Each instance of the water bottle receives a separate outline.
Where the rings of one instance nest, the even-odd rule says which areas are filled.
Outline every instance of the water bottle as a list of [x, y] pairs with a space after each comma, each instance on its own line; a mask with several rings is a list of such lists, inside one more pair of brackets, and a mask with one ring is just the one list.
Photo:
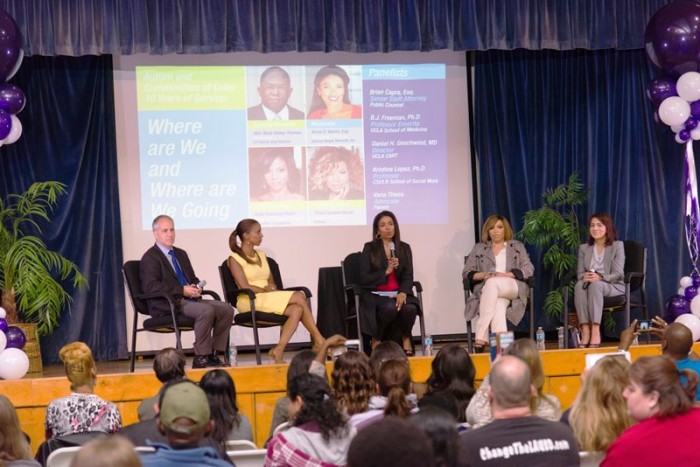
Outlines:
[[232, 367], [236, 367], [238, 365], [237, 356], [237, 348], [234, 342], [230, 340], [227, 353], [229, 361], [229, 365]]
[[538, 328], [536, 332], [536, 337], [537, 349], [541, 351], [545, 350], [545, 333], [542, 327], [538, 327]]
[[432, 338], [430, 334], [427, 334], [425, 338], [424, 344], [423, 351], [424, 356], [432, 356], [432, 345], [433, 343]]

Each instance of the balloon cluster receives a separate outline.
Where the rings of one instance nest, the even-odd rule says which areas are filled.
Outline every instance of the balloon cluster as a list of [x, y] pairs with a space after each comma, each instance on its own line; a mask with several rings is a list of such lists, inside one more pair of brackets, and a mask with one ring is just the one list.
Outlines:
[[647, 96], [656, 108], [655, 118], [669, 126], [676, 135], [676, 142], [685, 143], [691, 139], [700, 141], [700, 3], [693, 0], [684, 0], [668, 4], [654, 14], [645, 29], [645, 45], [647, 54], [652, 63], [662, 71], [663, 75], [652, 80], [647, 87]]
[[26, 100], [21, 88], [6, 82], [13, 77], [19, 68], [23, 59], [22, 38], [19, 28], [12, 17], [0, 8], [0, 145], [11, 144], [17, 141], [22, 133], [22, 124], [16, 115], [24, 108]]
[[29, 360], [23, 349], [26, 343], [26, 337], [23, 331], [19, 327], [13, 326], [8, 326], [6, 319], [6, 311], [0, 307], [0, 378], [5, 380], [20, 379], [26, 374], [29, 368]]
[[677, 322], [683, 324], [691, 330], [694, 342], [700, 339], [700, 275], [694, 274], [691, 276], [685, 276], [680, 279], [680, 287], [677, 294], [670, 297], [666, 304], [666, 314], [665, 318], [667, 322]]

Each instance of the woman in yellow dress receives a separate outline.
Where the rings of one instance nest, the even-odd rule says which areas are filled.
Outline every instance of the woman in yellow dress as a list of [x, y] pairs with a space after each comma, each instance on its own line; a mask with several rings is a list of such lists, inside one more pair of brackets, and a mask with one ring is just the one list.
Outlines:
[[[248, 288], [255, 292], [256, 311], [283, 314], [288, 318], [281, 330], [279, 343], [269, 351], [269, 356], [277, 363], [282, 363], [285, 348], [298, 326], [300, 321], [310, 334], [314, 351], [320, 349], [324, 339], [317, 327], [305, 296], [302, 292], [278, 290], [270, 271], [269, 265], [265, 254], [261, 249], [254, 249], [262, 243], [263, 236], [260, 223], [253, 219], [244, 219], [238, 223], [236, 228], [229, 237], [229, 245], [232, 252], [228, 261], [230, 271], [239, 288]], [[248, 312], [251, 308], [247, 294], [240, 294], [236, 304], [237, 309], [241, 312]]]

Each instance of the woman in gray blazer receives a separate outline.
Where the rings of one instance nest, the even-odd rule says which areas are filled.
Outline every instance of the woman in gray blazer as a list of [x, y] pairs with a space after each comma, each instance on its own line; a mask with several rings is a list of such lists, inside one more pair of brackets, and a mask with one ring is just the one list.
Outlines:
[[524, 245], [513, 238], [513, 231], [507, 219], [499, 215], [493, 215], [486, 219], [482, 229], [481, 242], [475, 244], [466, 261], [463, 271], [463, 278], [468, 278], [472, 283], [476, 283], [465, 307], [465, 319], [470, 320], [478, 315], [475, 332], [475, 351], [480, 353], [488, 344], [489, 329], [494, 333], [507, 331], [506, 319], [516, 325], [522, 320], [527, 303], [528, 287], [525, 281], [534, 274], [534, 269]]
[[589, 238], [587, 243], [580, 245], [578, 253], [577, 278], [574, 295], [576, 308], [582, 334], [580, 347], [599, 347], [601, 340], [600, 327], [604, 297], [624, 294], [624, 272], [625, 256], [623, 242], [617, 239], [617, 234], [610, 216], [605, 213], [595, 213], [589, 219]]

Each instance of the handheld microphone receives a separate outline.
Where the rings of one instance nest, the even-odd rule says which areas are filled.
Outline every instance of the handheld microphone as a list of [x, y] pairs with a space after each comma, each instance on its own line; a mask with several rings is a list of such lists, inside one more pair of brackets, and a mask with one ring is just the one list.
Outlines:
[[394, 242], [390, 242], [389, 245], [390, 252], [390, 256], [391, 258], [395, 258], [396, 257], [395, 250], [395, 246]]
[[[586, 290], [590, 284], [590, 282], [584, 282], [584, 283], [582, 287], [583, 290]], [[595, 269], [591, 269], [587, 272], [595, 273]]]
[[197, 285], [196, 283], [196, 287], [201, 290], [207, 283], [207, 281], [205, 280], [201, 280]]

